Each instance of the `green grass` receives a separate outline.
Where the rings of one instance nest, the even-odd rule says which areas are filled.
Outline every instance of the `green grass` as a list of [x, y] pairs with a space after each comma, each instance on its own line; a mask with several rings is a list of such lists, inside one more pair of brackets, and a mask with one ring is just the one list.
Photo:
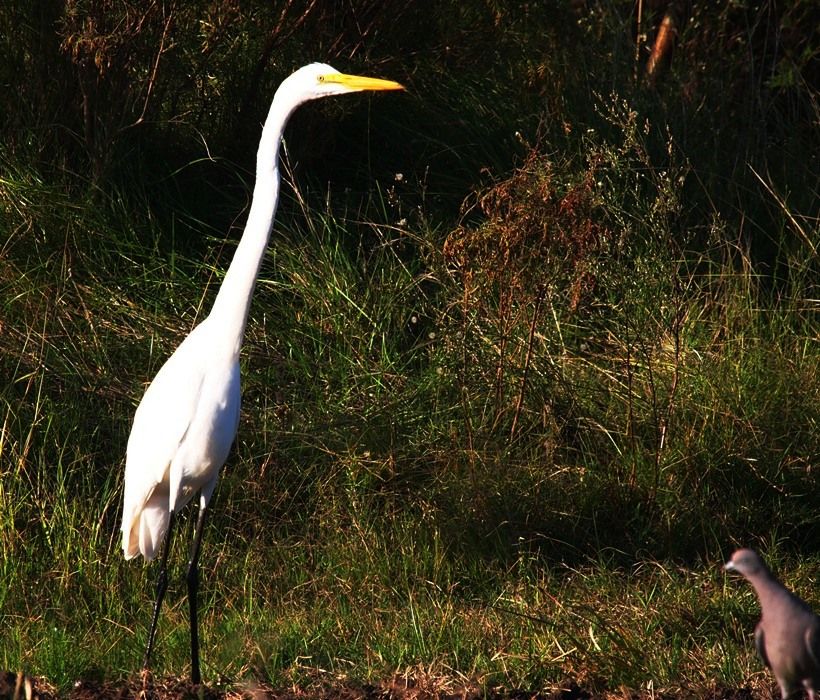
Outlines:
[[[654, 172], [627, 121], [621, 145], [599, 140], [597, 165], [551, 164], [536, 157], [500, 189], [504, 210], [453, 230], [445, 246], [437, 228], [393, 224], [385, 208], [357, 223], [297, 201], [274, 235], [254, 302], [243, 361], [245, 392], [239, 440], [217, 491], [203, 555], [202, 628], [205, 678], [237, 682], [253, 677], [276, 685], [348, 678], [371, 682], [403, 669], [509, 688], [552, 688], [570, 679], [590, 688], [686, 688], [763, 682], [749, 639], [757, 608], [748, 587], [725, 578], [718, 565], [734, 543], [761, 543], [772, 537], [807, 542], [814, 530], [811, 466], [817, 455], [818, 365], [810, 302], [797, 282], [773, 302], [746, 260], [721, 243], [693, 257], [681, 244], [671, 245], [677, 171]], [[163, 359], [207, 308], [234, 244], [210, 240], [203, 260], [168, 249], [159, 226], [149, 220], [119, 229], [132, 205], [113, 198], [93, 216], [48, 187], [19, 175], [2, 181], [7, 219], [3, 264], [3, 366], [0, 510], [4, 636], [0, 665], [44, 675], [64, 688], [77, 678], [132, 677], [138, 669], [148, 624], [154, 571], [121, 559], [117, 533], [124, 445], [136, 399]], [[160, 623], [154, 670], [160, 674], [184, 673], [188, 663], [187, 611], [182, 574], [192, 524], [189, 512], [177, 540], [170, 593]], [[809, 599], [817, 558], [783, 567]], [[584, 249], [573, 238], [593, 218], [606, 228]], [[651, 177], [644, 193], [629, 184], [647, 175], [629, 165], [640, 160]], [[538, 218], [518, 219], [533, 208], [532, 192], [541, 193]], [[790, 548], [776, 544], [766, 550], [776, 561]], [[579, 269], [595, 275], [578, 293]]]
[[[370, 148], [367, 134], [353, 131], [344, 149], [365, 164], [341, 163], [331, 186], [300, 171], [291, 174], [256, 290], [242, 358], [243, 406], [238, 439], [216, 492], [202, 552], [201, 629], [204, 677], [234, 687], [252, 679], [278, 686], [381, 681], [397, 673], [534, 692], [576, 683], [597, 692], [707, 692], [725, 686], [771, 687], [750, 642], [758, 607], [750, 587], [723, 574], [721, 564], [736, 545], [755, 545], [787, 583], [818, 607], [812, 584], [820, 569], [815, 468], [820, 450], [816, 178], [806, 157], [783, 177], [777, 165], [801, 150], [798, 130], [777, 150], [732, 150], [754, 126], [720, 140], [712, 126], [729, 123], [709, 75], [698, 86], [712, 112], [676, 107], [673, 79], [660, 95], [639, 92], [619, 74], [626, 48], [598, 40], [592, 15], [575, 27], [589, 47], [583, 76], [554, 28], [536, 37], [518, 23], [505, 36], [491, 78], [471, 68], [477, 55], [458, 49], [447, 66], [417, 58], [407, 110], [392, 104], [384, 121], [398, 134], [396, 153]], [[77, 679], [131, 679], [139, 672], [152, 604], [155, 568], [122, 561], [118, 533], [125, 446], [136, 403], [164, 360], [209, 308], [239, 235], [244, 199], [239, 168], [225, 160], [196, 162], [155, 182], [145, 161], [101, 191], [21, 150], [1, 147], [0, 160], [0, 667], [42, 675], [65, 691]], [[179, 528], [153, 665], [157, 675], [184, 675], [189, 667], [184, 565], [195, 513], [188, 510]], [[374, 102], [338, 129], [379, 122]], [[530, 48], [546, 36], [557, 51], [535, 62]], [[310, 150], [310, 140], [297, 131], [293, 159]], [[518, 75], [531, 92], [514, 103]], [[538, 131], [539, 105], [555, 118]], [[543, 74], [553, 79], [555, 91], [539, 94]], [[344, 191], [347, 175], [370, 191]], [[416, 162], [401, 157], [416, 143]]]

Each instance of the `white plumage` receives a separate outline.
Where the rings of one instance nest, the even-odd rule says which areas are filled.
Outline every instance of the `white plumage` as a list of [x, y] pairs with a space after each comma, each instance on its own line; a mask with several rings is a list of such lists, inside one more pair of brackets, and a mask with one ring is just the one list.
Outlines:
[[198, 493], [200, 508], [187, 574], [190, 614], [193, 683], [200, 681], [196, 601], [198, 581], [198, 558], [204, 515], [237, 431], [240, 409], [240, 381], [239, 356], [253, 290], [273, 222], [279, 191], [278, 151], [287, 119], [300, 104], [311, 99], [364, 90], [396, 90], [404, 88], [396, 82], [343, 74], [325, 64], [306, 65], [284, 80], [275, 94], [260, 138], [253, 198], [245, 229], [208, 317], [195, 327], [160, 369], [137, 408], [127, 447], [122, 524], [122, 546], [126, 560], [141, 555], [149, 561], [164, 547], [144, 665], [149, 663], [159, 612], [167, 584], [166, 559], [172, 536], [174, 515]]

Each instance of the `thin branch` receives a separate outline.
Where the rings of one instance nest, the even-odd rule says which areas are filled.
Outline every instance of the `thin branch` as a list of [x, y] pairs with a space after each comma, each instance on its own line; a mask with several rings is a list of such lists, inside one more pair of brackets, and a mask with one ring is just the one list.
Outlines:
[[519, 417], [522, 409], [525, 393], [533, 352], [535, 333], [540, 310], [542, 304], [546, 293], [546, 288], [543, 284], [539, 289], [531, 322], [529, 332], [527, 353], [517, 401], [510, 434], [510, 441], [514, 438]]
[[809, 247], [814, 255], [817, 256], [818, 252], [815, 246], [803, 228], [791, 213], [782, 197], [771, 187], [751, 165], [749, 165], [750, 170], [765, 188], [780, 207], [798, 234]]
[[637, 83], [639, 75], [640, 51], [641, 43], [645, 37], [642, 32], [643, 12], [643, 0], [637, 0], [637, 10], [636, 33], [635, 47], [634, 66], [634, 78]]

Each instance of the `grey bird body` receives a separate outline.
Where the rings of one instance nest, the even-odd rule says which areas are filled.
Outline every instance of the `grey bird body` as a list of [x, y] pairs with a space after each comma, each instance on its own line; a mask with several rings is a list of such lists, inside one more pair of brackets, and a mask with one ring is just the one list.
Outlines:
[[757, 650], [765, 665], [771, 669], [778, 683], [784, 700], [801, 688], [805, 689], [810, 699], [815, 700], [815, 691], [820, 689], [820, 619], [807, 604], [791, 592], [777, 580], [759, 556], [751, 549], [740, 549], [735, 552], [724, 568], [742, 574], [753, 586], [761, 605], [761, 618], [755, 629], [755, 642]]

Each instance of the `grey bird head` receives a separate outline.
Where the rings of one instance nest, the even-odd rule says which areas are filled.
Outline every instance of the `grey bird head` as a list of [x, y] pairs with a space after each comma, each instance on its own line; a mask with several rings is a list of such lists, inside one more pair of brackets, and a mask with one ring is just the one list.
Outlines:
[[759, 556], [755, 551], [747, 548], [743, 548], [734, 552], [730, 559], [724, 566], [724, 570], [737, 572], [748, 578], [756, 576], [768, 571], [768, 568]]

